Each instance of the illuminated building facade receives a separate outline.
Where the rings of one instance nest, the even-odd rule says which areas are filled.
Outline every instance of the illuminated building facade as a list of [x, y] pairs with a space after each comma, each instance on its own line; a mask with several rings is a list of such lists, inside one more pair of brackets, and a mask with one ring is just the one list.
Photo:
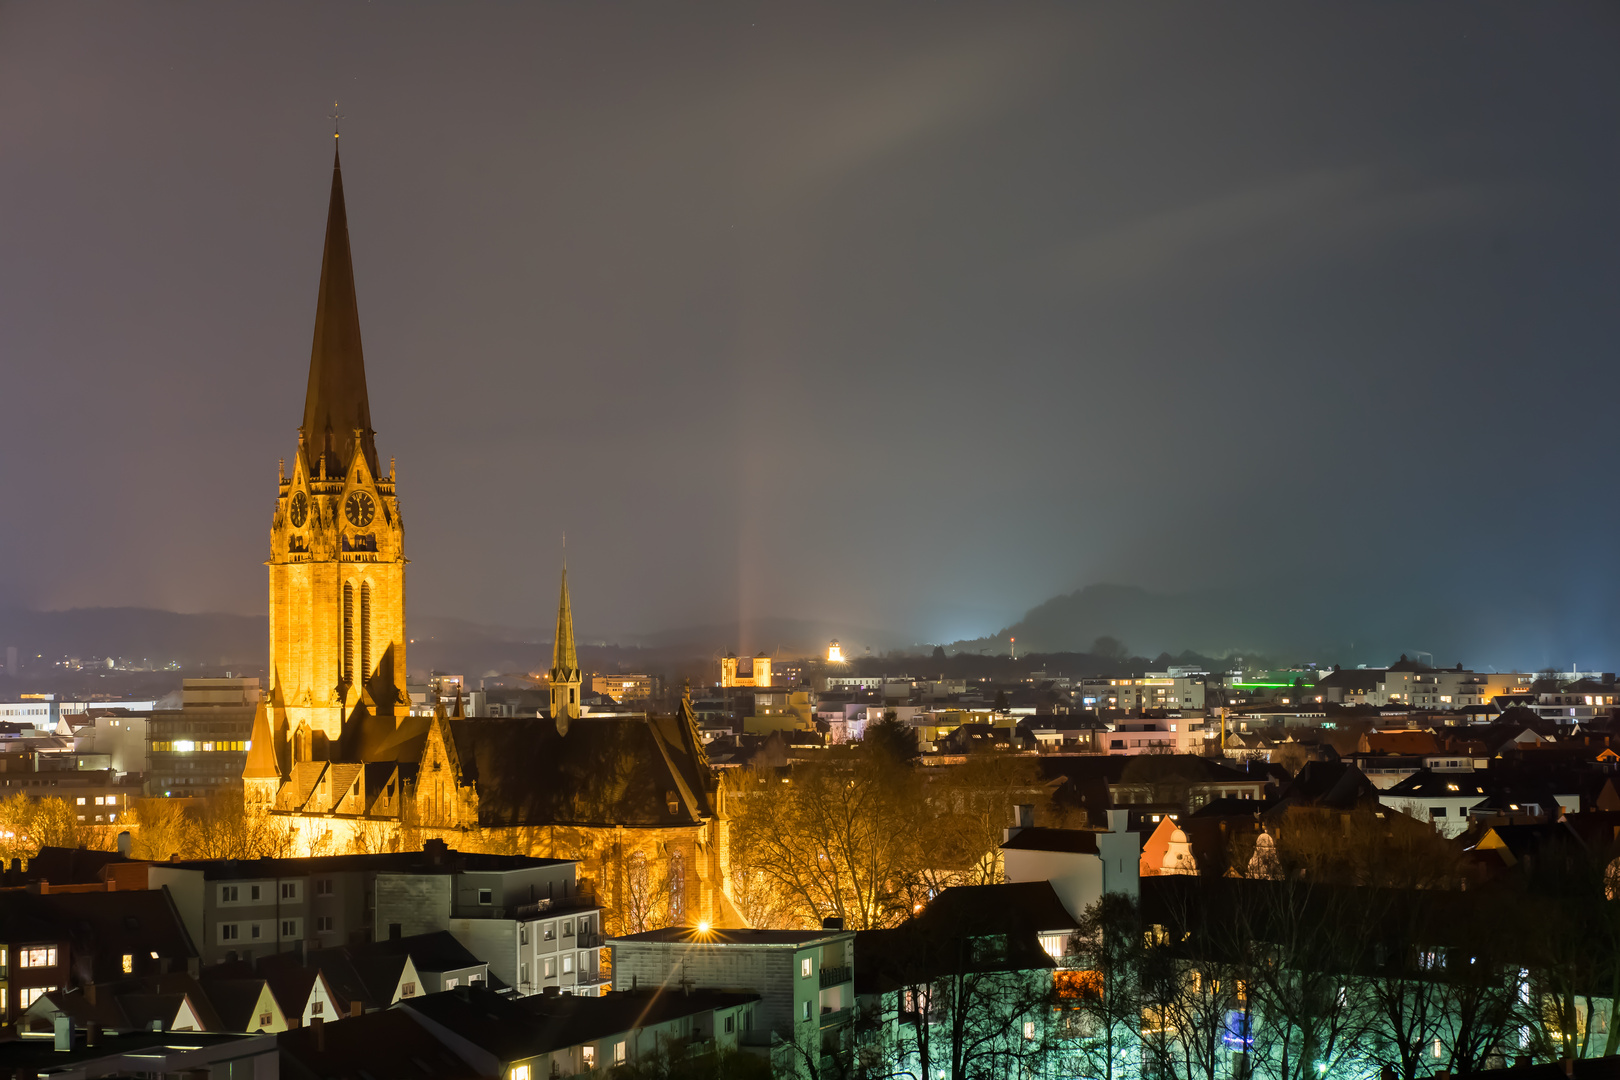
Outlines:
[[584, 716], [569, 593], [564, 569], [549, 679], [550, 716], [496, 719], [466, 715], [462, 698], [412, 710], [406, 680], [403, 525], [392, 465], [382, 474], [371, 428], [341, 174], [335, 162], [303, 422], [290, 474], [282, 467], [270, 532], [270, 686], [251, 717], [252, 729], [241, 777], [248, 811], [275, 815], [297, 833], [298, 854], [413, 850], [433, 838], [465, 851], [491, 850], [576, 860], [608, 910], [611, 928], [695, 917], [723, 925], [739, 921], [724, 892], [729, 880], [729, 836], [723, 790], [704, 753], [689, 701], [675, 716]]
[[760, 653], [755, 656], [746, 672], [740, 669], [740, 659], [731, 652], [720, 660], [721, 670], [721, 688], [740, 687], [770, 687], [772, 683], [772, 660], [766, 653]]

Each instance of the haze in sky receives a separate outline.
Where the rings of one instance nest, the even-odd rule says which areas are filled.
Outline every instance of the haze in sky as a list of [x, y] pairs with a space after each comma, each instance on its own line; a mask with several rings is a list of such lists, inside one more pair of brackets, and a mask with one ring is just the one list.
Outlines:
[[292, 456], [305, 386], [331, 161], [331, 101], [340, 100], [345, 183], [377, 447], [398, 460], [413, 613], [542, 626], [553, 608], [563, 531], [581, 633], [634, 632], [738, 618], [825, 619], [945, 641], [991, 633], [1047, 597], [1096, 582], [1240, 592], [1398, 620], [1466, 604], [1537, 647], [1620, 649], [1612, 408], [1620, 382], [1620, 10], [1612, 5], [692, 5], [72, 4], [0, 4], [0, 507], [0, 603], [261, 612], [277, 458]]

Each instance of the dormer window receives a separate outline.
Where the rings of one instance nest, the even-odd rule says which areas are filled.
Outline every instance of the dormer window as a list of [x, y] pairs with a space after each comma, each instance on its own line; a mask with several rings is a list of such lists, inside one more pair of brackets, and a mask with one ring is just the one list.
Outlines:
[[672, 790], [666, 792], [666, 803], [668, 808], [668, 812], [673, 816], [679, 814], [679, 800], [676, 792]]

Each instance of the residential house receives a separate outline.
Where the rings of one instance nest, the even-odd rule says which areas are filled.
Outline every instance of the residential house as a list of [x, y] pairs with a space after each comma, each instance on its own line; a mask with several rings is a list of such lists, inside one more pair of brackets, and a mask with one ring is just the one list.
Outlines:
[[855, 933], [830, 924], [819, 931], [670, 927], [611, 939], [613, 988], [616, 993], [658, 987], [688, 986], [697, 989], [759, 994], [753, 1029], [742, 1037], [748, 1045], [800, 1047], [818, 1045], [842, 1052], [846, 1028], [852, 1021]]
[[736, 1051], [752, 1026], [757, 994], [658, 988], [593, 997], [554, 994], [512, 999], [485, 989], [462, 987], [410, 1001], [403, 1008], [439, 1041], [484, 1075], [516, 1080], [541, 1080], [641, 1064], [662, 1053], [689, 1061]]

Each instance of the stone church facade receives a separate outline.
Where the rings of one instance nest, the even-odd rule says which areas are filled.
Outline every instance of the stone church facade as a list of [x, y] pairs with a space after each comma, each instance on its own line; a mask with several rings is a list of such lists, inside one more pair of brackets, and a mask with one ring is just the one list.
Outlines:
[[244, 777], [245, 807], [293, 830], [302, 853], [405, 850], [437, 837], [460, 849], [579, 859], [608, 916], [608, 932], [629, 932], [675, 923], [742, 924], [728, 897], [729, 829], [723, 785], [709, 766], [689, 701], [673, 716], [581, 715], [581, 680], [564, 569], [553, 652], [550, 716], [527, 719], [468, 718], [454, 711], [412, 716], [407, 695], [404, 528], [392, 462], [383, 474], [371, 427], [340, 164], [335, 160], [305, 407], [290, 473], [283, 462], [271, 527], [269, 689], [257, 712]]

